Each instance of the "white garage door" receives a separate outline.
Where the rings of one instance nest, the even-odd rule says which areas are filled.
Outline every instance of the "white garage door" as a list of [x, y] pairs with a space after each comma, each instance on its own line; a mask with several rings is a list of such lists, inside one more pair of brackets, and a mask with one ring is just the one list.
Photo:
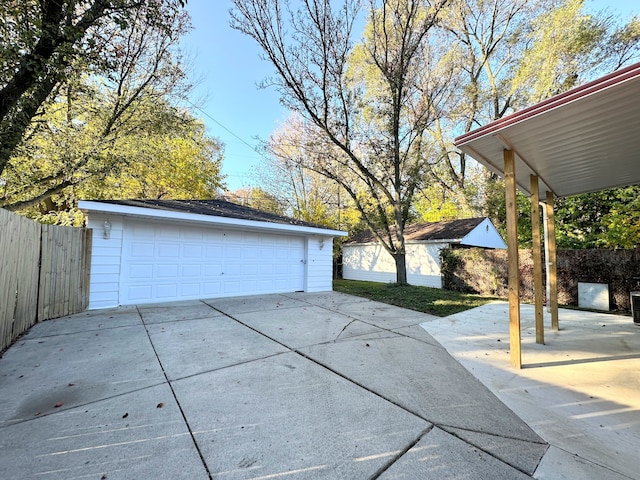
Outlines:
[[128, 304], [202, 298], [300, 291], [304, 290], [305, 272], [305, 241], [303, 237], [198, 227], [183, 225], [143, 222], [125, 223], [120, 290], [121, 294], [120, 304]]

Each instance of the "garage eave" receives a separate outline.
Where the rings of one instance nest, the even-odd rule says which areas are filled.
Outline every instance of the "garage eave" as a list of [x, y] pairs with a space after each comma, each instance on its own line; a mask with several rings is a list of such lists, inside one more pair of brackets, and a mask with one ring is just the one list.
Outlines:
[[205, 225], [223, 226], [229, 228], [237, 228], [286, 233], [302, 233], [310, 235], [339, 237], [348, 236], [347, 232], [338, 230], [270, 222], [259, 221], [217, 216], [138, 207], [93, 201], [80, 200], [77, 207], [86, 214], [93, 212], [99, 212], [105, 214], [121, 215], [127, 217], [155, 219], [159, 219]]

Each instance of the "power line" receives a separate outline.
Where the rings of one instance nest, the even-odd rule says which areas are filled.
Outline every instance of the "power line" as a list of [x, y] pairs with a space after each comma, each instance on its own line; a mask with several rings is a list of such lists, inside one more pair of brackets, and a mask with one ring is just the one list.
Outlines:
[[187, 98], [185, 99], [191, 106], [199, 111], [226, 131], [245, 145], [258, 154], [261, 158], [269, 159], [255, 147], [242, 138], [220, 122], [200, 107], [196, 105]]

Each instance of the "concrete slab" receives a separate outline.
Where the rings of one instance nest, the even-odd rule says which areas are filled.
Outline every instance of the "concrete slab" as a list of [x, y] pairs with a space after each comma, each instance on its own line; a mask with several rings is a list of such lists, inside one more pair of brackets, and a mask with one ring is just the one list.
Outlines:
[[[480, 443], [475, 445], [483, 450], [492, 453], [509, 465], [520, 465], [522, 456], [540, 457], [544, 451], [539, 448], [543, 441], [529, 427], [448, 354], [445, 350], [411, 338], [399, 336], [390, 337], [390, 332], [386, 338], [359, 338], [303, 348], [301, 352], [344, 376], [350, 380], [438, 426], [458, 428], [491, 434], [485, 438], [475, 437]], [[513, 450], [508, 447], [515, 440], [520, 440], [526, 452]]]
[[565, 480], [586, 479], [609, 480], [628, 480], [631, 478], [638, 478], [637, 476], [631, 477], [618, 473], [608, 468], [583, 459], [577, 455], [565, 451], [554, 446], [550, 446], [548, 451], [543, 458], [534, 478], [541, 480]]
[[302, 348], [301, 352], [358, 384], [377, 393], [434, 424], [463, 428], [534, 442], [541, 443], [540, 438], [463, 367], [449, 356], [445, 350], [410, 338], [395, 335], [384, 338], [353, 339]]
[[[90, 330], [86, 332], [20, 340], [3, 355], [0, 373], [0, 425], [19, 422], [41, 415], [68, 408], [162, 383], [165, 379], [144, 327], [140, 326], [109, 328], [98, 331]], [[54, 406], [62, 402], [60, 407]]]
[[184, 320], [147, 325], [148, 332], [160, 361], [168, 378], [173, 380], [250, 361], [288, 351], [288, 349], [269, 339], [245, 327], [228, 317], [221, 315], [217, 317], [205, 319]]
[[380, 476], [380, 480], [421, 479], [427, 480], [466, 479], [501, 479], [508, 480], [529, 479], [530, 477], [454, 437], [436, 427], [422, 437], [418, 443], [414, 446], [386, 471]]
[[377, 302], [367, 301], [368, 302], [348, 303], [336, 305], [335, 310], [340, 313], [351, 316], [360, 320], [374, 325], [380, 328], [391, 330], [407, 326], [420, 324], [433, 316], [419, 312]]
[[292, 293], [281, 294], [289, 298], [290, 298], [314, 305], [324, 307], [335, 311], [339, 306], [343, 305], [356, 303], [369, 302], [366, 298], [349, 295], [338, 292], [325, 292], [311, 293], [296, 292]]
[[[2, 479], [107, 479], [176, 478], [209, 479], [168, 384], [163, 384], [62, 411], [30, 418], [19, 423], [4, 427], [0, 431], [0, 468]], [[161, 402], [163, 408], [156, 408]]]
[[233, 316], [239, 313], [256, 312], [294, 307], [303, 307], [308, 304], [303, 301], [283, 295], [277, 294], [271, 295], [262, 295], [222, 298], [202, 300], [208, 305], [226, 314]]
[[541, 459], [548, 449], [548, 444], [524, 441], [512, 438], [507, 438], [490, 434], [457, 428], [451, 427], [441, 427], [448, 433], [460, 439], [469, 444], [477, 447], [497, 458], [508, 460], [513, 467], [529, 475], [533, 475], [539, 465]]
[[118, 308], [102, 310], [100, 314], [93, 310], [45, 321], [37, 324], [27, 332], [23, 339], [29, 339], [50, 336], [93, 331], [126, 326], [134, 326], [143, 324], [135, 307], [120, 307]]
[[264, 478], [369, 478], [384, 465], [398, 456], [403, 449], [417, 440], [430, 425], [426, 422], [294, 353], [282, 355], [174, 382], [174, 388], [213, 477], [229, 479]]
[[[637, 373], [640, 354], [640, 331], [629, 317], [564, 309], [560, 310], [560, 333], [549, 329], [550, 318], [545, 311], [545, 345], [535, 344], [534, 310], [532, 305], [521, 305], [523, 370], [515, 370], [509, 365], [508, 308], [507, 303], [497, 302], [449, 317], [425, 322], [422, 326], [468, 369], [535, 430], [544, 440], [567, 454], [558, 461], [541, 463], [535, 474], [536, 478], [601, 478], [600, 469], [605, 468], [629, 478], [638, 478], [638, 449], [640, 445], [640, 377]], [[589, 475], [574, 475], [574, 467], [583, 472], [586, 464], [594, 468]], [[557, 468], [559, 461], [567, 465], [556, 472], [547, 468]]]
[[[74, 319], [48, 324], [40, 334], [37, 327], [0, 357], [0, 477], [4, 478], [6, 462], [10, 478], [23, 479], [39, 478], [128, 478], [375, 478], [381, 474], [422, 471], [411, 466], [413, 449], [433, 425], [448, 432], [443, 441], [433, 441], [426, 472], [437, 472], [445, 461], [450, 472], [484, 472], [487, 464], [499, 479], [503, 472], [529, 471], [542, 446], [539, 438], [451, 357], [426, 331], [419, 331], [414, 320], [433, 318], [338, 294], [295, 294], [217, 299], [208, 307], [202, 302], [142, 306], [114, 316], [115, 311], [92, 311], [88, 321]], [[338, 308], [351, 308], [348, 315]], [[133, 423], [119, 424], [131, 417]]]
[[436, 347], [442, 348], [440, 344], [424, 329], [419, 325], [411, 325], [404, 327], [398, 328], [391, 330], [394, 333], [404, 336], [410, 337], [417, 340], [424, 342]]
[[365, 334], [378, 332], [382, 330], [374, 326], [358, 321], [351, 317], [334, 312], [322, 307], [307, 305], [300, 307], [294, 307], [279, 309], [265, 316], [265, 311], [234, 314], [234, 318], [243, 323], [288, 346], [293, 349], [301, 347]]
[[163, 304], [159, 305], [155, 304], [145, 305], [138, 307], [141, 316], [145, 324], [149, 324], [158, 323], [218, 317], [224, 315], [203, 302], [177, 302], [172, 304]]

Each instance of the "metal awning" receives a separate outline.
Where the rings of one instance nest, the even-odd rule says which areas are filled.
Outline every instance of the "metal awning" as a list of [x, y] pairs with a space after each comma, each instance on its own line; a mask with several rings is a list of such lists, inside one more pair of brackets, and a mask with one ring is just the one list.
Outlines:
[[493, 171], [505, 177], [505, 187], [508, 259], [510, 355], [512, 365], [521, 368], [521, 345], [516, 187], [531, 195], [532, 238], [534, 266], [534, 285], [536, 320], [536, 343], [544, 343], [542, 262], [539, 203], [543, 203], [545, 214], [548, 286], [553, 329], [558, 330], [557, 284], [553, 202], [554, 197], [562, 197], [640, 183], [640, 62], [486, 125], [459, 137], [454, 141], [457, 147]]
[[541, 197], [550, 190], [557, 198], [640, 183], [640, 62], [558, 95], [531, 107], [502, 118], [456, 138], [454, 145], [499, 175], [504, 175], [503, 150], [512, 150], [515, 154], [516, 183], [523, 192], [530, 193], [530, 175], [538, 175]]

